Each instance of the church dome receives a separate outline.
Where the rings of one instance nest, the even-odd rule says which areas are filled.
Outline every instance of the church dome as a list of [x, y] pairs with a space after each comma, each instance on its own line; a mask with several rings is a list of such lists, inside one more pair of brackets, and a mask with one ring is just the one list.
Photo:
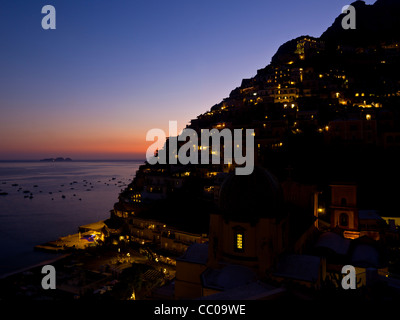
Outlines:
[[227, 220], [242, 222], [256, 222], [261, 218], [279, 218], [283, 216], [283, 195], [280, 184], [272, 174], [264, 168], [256, 166], [251, 175], [235, 175], [234, 172], [230, 173], [222, 183], [219, 196], [219, 207], [223, 216]]

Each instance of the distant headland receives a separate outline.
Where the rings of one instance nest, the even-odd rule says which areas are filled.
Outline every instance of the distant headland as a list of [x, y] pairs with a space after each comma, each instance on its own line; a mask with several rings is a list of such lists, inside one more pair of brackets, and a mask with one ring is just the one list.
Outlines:
[[59, 162], [72, 161], [72, 159], [70, 158], [65, 158], [60, 157], [56, 158], [50, 158], [42, 159], [39, 161], [46, 162]]

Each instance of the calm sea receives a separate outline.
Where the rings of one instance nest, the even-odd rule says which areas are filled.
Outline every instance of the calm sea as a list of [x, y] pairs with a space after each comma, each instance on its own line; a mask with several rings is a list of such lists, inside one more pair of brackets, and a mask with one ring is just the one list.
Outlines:
[[61, 236], [77, 233], [79, 226], [108, 218], [114, 203], [118, 201], [118, 194], [125, 186], [131, 182], [143, 161], [84, 161], [62, 162], [0, 162], [0, 193], [8, 193], [0, 196], [0, 276], [45, 260], [55, 258], [55, 254], [34, 251], [34, 246], [48, 241], [55, 240]]

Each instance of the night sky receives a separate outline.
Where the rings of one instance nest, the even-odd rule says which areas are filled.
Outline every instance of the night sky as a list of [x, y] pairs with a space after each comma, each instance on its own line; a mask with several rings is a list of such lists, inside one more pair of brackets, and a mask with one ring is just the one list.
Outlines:
[[[145, 150], [153, 143], [145, 140], [146, 132], [153, 128], [160, 128], [168, 132], [168, 120], [177, 120], [180, 128], [185, 127], [190, 120], [203, 113], [229, 95], [230, 91], [239, 86], [243, 78], [253, 77], [257, 70], [266, 66], [282, 43], [302, 35], [320, 36], [341, 12], [342, 7], [351, 3], [345, 0], [274, 1], [260, 0], [171, 0], [166, 1], [57, 0], [0, 0], [0, 160], [33, 159], [62, 156], [77, 159], [144, 159]], [[56, 30], [43, 30], [41, 26], [43, 5], [52, 4], [56, 10]], [[365, 1], [370, 5], [376, 1]]]

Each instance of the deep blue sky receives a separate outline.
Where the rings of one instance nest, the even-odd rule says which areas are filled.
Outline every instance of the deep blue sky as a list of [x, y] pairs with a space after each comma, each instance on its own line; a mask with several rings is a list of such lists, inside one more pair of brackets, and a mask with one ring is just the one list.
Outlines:
[[[281, 44], [300, 35], [320, 36], [341, 12], [341, 8], [351, 2], [344, 0], [274, 1], [262, 0], [129, 0], [28, 0], [0, 0], [0, 159], [31, 159], [55, 156], [68, 156], [81, 159], [106, 158], [132, 158], [143, 152], [152, 143], [145, 141], [146, 132], [152, 128], [161, 128], [167, 131], [168, 120], [177, 120], [181, 129], [189, 120], [206, 111], [229, 95], [230, 91], [240, 85], [242, 79], [254, 76], [257, 70], [266, 66]], [[42, 7], [48, 3], [56, 8], [56, 30], [41, 29]], [[365, 1], [369, 5], [375, 1]]]

